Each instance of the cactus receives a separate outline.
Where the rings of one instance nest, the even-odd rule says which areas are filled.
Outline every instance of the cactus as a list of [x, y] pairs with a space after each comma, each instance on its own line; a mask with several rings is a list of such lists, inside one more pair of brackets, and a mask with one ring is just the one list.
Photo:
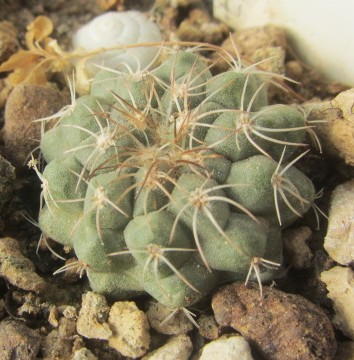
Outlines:
[[[274, 278], [276, 271], [267, 266], [263, 269], [259, 265], [282, 263], [281, 230], [292, 223], [310, 208], [316, 196], [311, 180], [294, 167], [301, 147], [306, 146], [307, 123], [302, 112], [291, 106], [267, 104], [267, 74], [233, 63], [229, 71], [212, 76], [211, 67], [196, 50], [170, 50], [157, 68], [132, 71], [102, 69], [93, 80], [91, 94], [79, 98], [66, 114], [59, 119], [56, 125], [44, 133], [41, 142], [41, 151], [47, 164], [42, 174], [33, 163], [42, 183], [42, 205], [39, 216], [39, 224], [44, 234], [62, 244], [72, 247], [78, 259], [78, 268], [86, 270], [92, 289], [111, 297], [123, 299], [144, 293], [171, 307], [186, 307], [198, 302], [220, 283], [233, 279], [245, 279], [251, 275], [259, 281]], [[249, 273], [253, 268], [255, 275]]]

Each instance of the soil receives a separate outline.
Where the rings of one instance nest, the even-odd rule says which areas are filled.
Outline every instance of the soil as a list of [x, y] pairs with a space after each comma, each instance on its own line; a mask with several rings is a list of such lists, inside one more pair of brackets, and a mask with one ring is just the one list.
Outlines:
[[[81, 295], [90, 289], [85, 277], [80, 278], [75, 272], [53, 277], [53, 272], [62, 266], [62, 261], [55, 254], [71, 259], [74, 254], [49, 239], [44, 240], [35, 222], [38, 214], [40, 194], [40, 184], [34, 172], [26, 167], [18, 165], [16, 169], [16, 179], [14, 183], [11, 196], [2, 209], [0, 221], [0, 237], [17, 239], [18, 251], [12, 241], [8, 241], [9, 247], [5, 252], [7, 261], [11, 262], [11, 256], [18, 260], [22, 256], [30, 261], [21, 263], [24, 280], [15, 285], [13, 278], [2, 269], [3, 277], [0, 277], [0, 316], [2, 331], [12, 330], [20, 340], [27, 342], [27, 347], [17, 354], [17, 359], [70, 359], [75, 351], [85, 347], [91, 351], [98, 359], [126, 359], [108, 345], [107, 341], [83, 338], [75, 332], [75, 319], [81, 304]], [[39, 15], [46, 15], [53, 21], [54, 31], [52, 35], [64, 49], [70, 50], [71, 33], [95, 16], [109, 10], [128, 10], [133, 9], [147, 12], [158, 22], [163, 32], [168, 39], [207, 41], [218, 45], [227, 39], [230, 29], [212, 17], [211, 2], [194, 0], [146, 0], [130, 1], [118, 0], [114, 1], [94, 0], [0, 0], [0, 21], [6, 20], [12, 23], [17, 31], [16, 37], [19, 47], [25, 48], [25, 37], [26, 27]], [[320, 230], [316, 231], [316, 220], [313, 214], [309, 213], [295, 224], [291, 228], [309, 227], [312, 231], [312, 238], [308, 248], [313, 256], [309, 258], [307, 267], [300, 269], [289, 267], [282, 277], [276, 281], [277, 288], [289, 293], [301, 295], [320, 307], [331, 318], [333, 314], [332, 304], [326, 296], [327, 292], [325, 286], [318, 278], [320, 273], [332, 267], [334, 263], [323, 249], [323, 240], [326, 233], [326, 218], [320, 217]], [[287, 92], [275, 88], [272, 94], [271, 103], [302, 103], [313, 99], [330, 100], [345, 88], [339, 84], [329, 82], [314, 70], [308, 68], [296, 59], [289, 49], [285, 49], [284, 69], [287, 75], [299, 83], [286, 83]], [[317, 189], [324, 189], [323, 195], [317, 204], [324, 213], [328, 213], [330, 195], [335, 186], [351, 178], [354, 171], [342, 161], [334, 160], [319, 153], [315, 152], [300, 163], [300, 167], [313, 181]], [[209, 298], [202, 308], [204, 314], [212, 314]], [[144, 308], [150, 299], [140, 298], [135, 300], [140, 308]], [[0, 154], [5, 154], [9, 152], [1, 141], [0, 146]], [[201, 24], [197, 21], [202, 15], [205, 27], [203, 31], [199, 31]], [[54, 77], [51, 81], [63, 88], [63, 82]], [[4, 122], [4, 105], [0, 114], [0, 127]], [[347, 339], [337, 330], [336, 335], [339, 341]], [[204, 338], [195, 342], [202, 344], [210, 340]], [[2, 73], [0, 82], [4, 80], [7, 74]], [[42, 281], [47, 284], [44, 293]], [[70, 309], [74, 309], [72, 316], [68, 315]], [[38, 274], [40, 281], [32, 274]], [[108, 306], [112, 305], [108, 298]]]

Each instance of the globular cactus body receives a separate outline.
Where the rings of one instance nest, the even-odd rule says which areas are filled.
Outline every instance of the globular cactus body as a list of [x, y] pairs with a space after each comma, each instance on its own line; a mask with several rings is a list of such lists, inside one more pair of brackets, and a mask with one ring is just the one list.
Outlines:
[[[310, 180], [292, 165], [295, 152], [305, 144], [307, 127], [303, 114], [293, 107], [282, 105], [268, 106], [266, 86], [261, 76], [243, 69], [233, 68], [227, 72], [213, 76], [205, 61], [197, 52], [180, 50], [170, 52], [157, 68], [134, 71], [100, 70], [93, 82], [91, 94], [78, 99], [72, 111], [60, 118], [56, 126], [43, 134], [41, 149], [47, 165], [41, 177], [45, 204], [40, 210], [39, 223], [44, 233], [59, 242], [73, 248], [80, 263], [86, 270], [93, 290], [118, 298], [126, 298], [146, 292], [168, 306], [189, 306], [200, 300], [218, 284], [229, 279], [245, 279], [254, 258], [264, 259], [273, 263], [282, 263], [281, 230], [307, 211], [316, 197]], [[267, 270], [263, 278], [272, 278], [274, 271]]]

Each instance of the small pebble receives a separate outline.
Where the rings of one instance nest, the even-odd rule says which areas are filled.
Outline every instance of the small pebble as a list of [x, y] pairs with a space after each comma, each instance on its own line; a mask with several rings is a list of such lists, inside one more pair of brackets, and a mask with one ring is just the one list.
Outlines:
[[65, 306], [65, 307], [62, 313], [64, 314], [62, 315], [68, 319], [75, 319], [77, 318], [77, 314], [76, 309], [74, 306], [67, 305], [69, 306]]
[[353, 150], [354, 144], [354, 113], [353, 109], [354, 101], [354, 88], [342, 92], [334, 98], [331, 102], [332, 107], [340, 111], [340, 116], [335, 123], [335, 127], [332, 123], [333, 128], [332, 132], [341, 157], [344, 158], [345, 162], [350, 165], [354, 166], [354, 154]]
[[264, 70], [281, 74], [283, 74], [285, 69], [284, 62], [287, 45], [284, 29], [271, 25], [268, 25], [260, 27], [255, 27], [246, 29], [242, 29], [230, 35], [230, 37], [225, 40], [222, 45], [223, 48], [236, 56], [235, 47], [240, 56], [245, 60], [255, 63], [266, 59], [270, 59], [259, 66]]
[[58, 310], [56, 306], [55, 305], [51, 305], [49, 308], [49, 311], [48, 322], [53, 328], [57, 328], [59, 326], [58, 317]]
[[348, 337], [354, 341], [354, 273], [349, 267], [336, 266], [329, 270], [321, 273], [321, 280], [326, 283], [327, 289], [329, 292], [328, 296], [333, 302], [335, 313], [333, 320], [334, 326], [339, 329]]
[[353, 150], [354, 146], [354, 111], [353, 107], [354, 101], [354, 88], [339, 93], [332, 101], [326, 101], [314, 103], [312, 102], [302, 105], [308, 113], [311, 110], [308, 120], [321, 120], [322, 122], [316, 123], [316, 133], [320, 140], [324, 154], [328, 155], [336, 159], [344, 161], [347, 164], [353, 166], [354, 164], [354, 154]]
[[207, 11], [199, 8], [194, 8], [196, 9], [191, 10], [188, 17], [180, 23], [176, 33], [179, 38], [184, 41], [196, 41], [215, 44], [220, 43], [225, 37], [228, 33], [229, 29], [224, 23], [216, 21], [210, 17]]
[[328, 227], [327, 233], [325, 238], [324, 247], [333, 260], [343, 265], [346, 265], [354, 261], [354, 183], [354, 179], [347, 182], [336, 187], [332, 194], [329, 216]]
[[166, 344], [143, 357], [142, 360], [188, 360], [193, 350], [193, 345], [189, 337], [185, 334], [176, 335], [171, 337], [166, 343]]
[[32, 262], [27, 258], [22, 255], [19, 244], [16, 239], [9, 237], [0, 238], [0, 276], [4, 277], [11, 284], [21, 289], [29, 291], [33, 291], [38, 294], [43, 292], [47, 286], [46, 282], [35, 272], [35, 268]]
[[301, 296], [287, 293], [271, 288], [263, 286], [263, 295], [261, 299], [258, 285], [254, 284], [247, 287], [240, 283], [234, 283], [221, 289], [213, 296], [212, 305], [216, 320], [221, 326], [230, 326], [237, 331], [268, 360], [331, 360], [336, 352], [336, 342], [332, 325], [323, 311], [318, 307]]
[[341, 109], [340, 110], [343, 118], [349, 120], [354, 121], [354, 113], [353, 109], [354, 99], [354, 88], [353, 88], [346, 91], [344, 91], [337, 95], [331, 102], [333, 108]]
[[241, 336], [233, 336], [225, 335], [205, 345], [201, 351], [201, 355], [199, 360], [215, 360], [219, 359], [226, 360], [253, 360], [250, 347], [247, 341]]
[[286, 54], [284, 49], [279, 46], [277, 47], [270, 47], [257, 49], [252, 56], [252, 63], [260, 63], [259, 67], [263, 70], [270, 73], [282, 75], [285, 71], [285, 67], [284, 63]]
[[171, 309], [162, 304], [158, 303], [151, 303], [146, 313], [148, 319], [151, 327], [158, 332], [162, 334], [171, 335], [185, 334], [193, 329], [193, 325], [183, 312], [182, 310], [176, 309], [178, 310]]
[[5, 360], [28, 360], [37, 359], [37, 354], [39, 353], [41, 342], [41, 338], [39, 332], [36, 330], [31, 329], [21, 322], [13, 320], [3, 320], [0, 324], [0, 359]]
[[209, 340], [214, 340], [218, 338], [219, 334], [219, 329], [220, 327], [216, 321], [214, 316], [210, 315], [203, 315], [205, 314], [201, 315], [197, 322], [198, 322], [199, 328], [199, 334], [203, 337]]
[[150, 342], [149, 324], [146, 316], [144, 312], [138, 309], [135, 303], [126, 301], [127, 302], [115, 302], [110, 310], [108, 322], [113, 334], [109, 338], [109, 345], [118, 351], [123, 355], [132, 358], [137, 358], [143, 356], [149, 348]]
[[3, 130], [3, 136], [5, 144], [5, 152], [8, 159], [16, 166], [24, 166], [29, 158], [30, 153], [38, 146], [41, 135], [41, 123], [32, 121], [40, 118], [49, 116], [57, 112], [67, 104], [67, 101], [60, 91], [50, 86], [43, 86], [25, 83], [16, 86], [10, 94], [7, 100], [5, 110], [5, 124]]
[[74, 340], [77, 335], [76, 330], [76, 322], [72, 320], [63, 317], [58, 320], [58, 327], [52, 330], [46, 337], [43, 342], [42, 347], [43, 359], [47, 360], [62, 359], [71, 359], [72, 353], [72, 349]]
[[82, 296], [82, 305], [79, 314], [77, 324], [77, 332], [81, 335], [87, 338], [100, 339], [106, 340], [113, 334], [107, 322], [109, 312], [109, 308], [106, 301], [105, 296], [97, 294], [93, 292], [88, 292]]
[[74, 353], [72, 360], [98, 360], [98, 359], [89, 349], [85, 348], [82, 348], [78, 350]]

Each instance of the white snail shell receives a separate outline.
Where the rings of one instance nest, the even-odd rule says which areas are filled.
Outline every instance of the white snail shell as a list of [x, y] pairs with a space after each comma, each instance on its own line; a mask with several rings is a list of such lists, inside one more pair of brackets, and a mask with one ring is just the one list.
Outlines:
[[[140, 12], [136, 11], [127, 11], [125, 12], [107, 12], [95, 18], [78, 30], [73, 37], [73, 44], [74, 48], [82, 48], [89, 51], [105, 48], [111, 48], [120, 45], [128, 45], [137, 43], [154, 42], [161, 42], [161, 35], [157, 26]], [[133, 71], [146, 67], [154, 58], [158, 51], [158, 47], [139, 47], [131, 49], [123, 50], [102, 51], [101, 53], [90, 58], [87, 63], [89, 72], [92, 73], [99, 71], [99, 66], [102, 66], [113, 69], [122, 69], [122, 62], [129, 66]]]

